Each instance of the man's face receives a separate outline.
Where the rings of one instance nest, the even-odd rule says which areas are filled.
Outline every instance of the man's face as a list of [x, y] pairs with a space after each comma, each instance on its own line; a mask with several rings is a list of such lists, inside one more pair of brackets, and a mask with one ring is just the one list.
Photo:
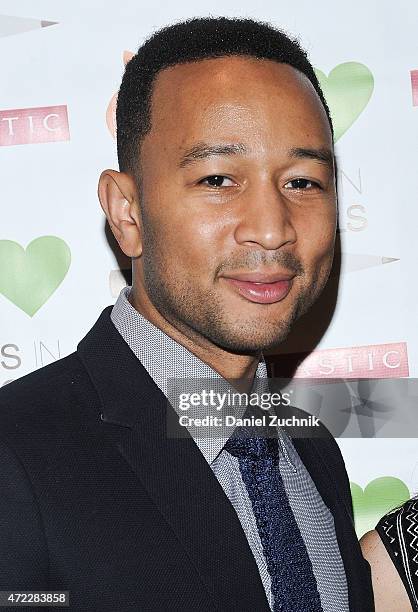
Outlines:
[[[246, 353], [271, 348], [286, 338], [292, 324], [317, 298], [327, 280], [332, 262], [336, 227], [336, 199], [331, 134], [325, 111], [309, 80], [292, 67], [272, 61], [236, 56], [204, 60], [175, 66], [161, 71], [156, 79], [152, 96], [151, 129], [142, 142], [140, 171], [141, 183], [140, 205], [143, 250], [133, 269], [139, 293], [145, 291], [155, 308], [174, 326], [191, 337], [203, 337], [227, 350]], [[278, 279], [272, 284], [255, 284]]]

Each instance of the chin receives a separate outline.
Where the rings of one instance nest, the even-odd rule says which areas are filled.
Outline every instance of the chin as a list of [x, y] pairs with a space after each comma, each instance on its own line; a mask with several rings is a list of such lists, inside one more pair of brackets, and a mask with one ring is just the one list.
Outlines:
[[211, 340], [216, 344], [222, 348], [237, 353], [248, 354], [256, 352], [269, 350], [275, 347], [286, 339], [291, 330], [293, 321], [285, 321], [281, 320], [274, 323], [270, 323], [263, 328], [256, 322], [247, 328], [241, 325], [238, 329], [232, 325], [228, 333], [219, 333], [211, 336]]

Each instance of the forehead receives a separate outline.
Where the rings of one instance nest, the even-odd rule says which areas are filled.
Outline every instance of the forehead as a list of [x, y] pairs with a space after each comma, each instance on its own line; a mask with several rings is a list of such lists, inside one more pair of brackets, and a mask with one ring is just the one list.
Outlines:
[[331, 142], [331, 135], [325, 110], [312, 84], [304, 74], [291, 66], [271, 60], [259, 59], [247, 56], [229, 56], [202, 60], [176, 65], [162, 70], [157, 76], [154, 83], [151, 106], [151, 134], [164, 134], [167, 141], [171, 136], [177, 140], [183, 141], [196, 136], [202, 137], [211, 135], [230, 137], [247, 132], [249, 137], [251, 133], [272, 138], [291, 136], [300, 137], [302, 131], [315, 140]]

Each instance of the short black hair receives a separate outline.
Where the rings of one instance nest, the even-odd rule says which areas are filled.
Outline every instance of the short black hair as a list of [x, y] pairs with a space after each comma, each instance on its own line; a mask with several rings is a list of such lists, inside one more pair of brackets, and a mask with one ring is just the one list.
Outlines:
[[154, 80], [159, 72], [165, 68], [178, 64], [218, 57], [236, 55], [246, 55], [261, 59], [268, 59], [287, 64], [305, 74], [315, 89], [325, 109], [333, 136], [333, 128], [329, 110], [314, 70], [307, 56], [307, 52], [301, 47], [299, 41], [268, 23], [245, 18], [208, 17], [210, 18], [193, 18], [167, 26], [155, 32], [139, 47], [135, 56], [127, 63], [118, 94], [116, 112], [117, 153], [120, 170], [127, 172], [138, 178], [139, 151], [142, 139], [151, 128], [151, 99]]

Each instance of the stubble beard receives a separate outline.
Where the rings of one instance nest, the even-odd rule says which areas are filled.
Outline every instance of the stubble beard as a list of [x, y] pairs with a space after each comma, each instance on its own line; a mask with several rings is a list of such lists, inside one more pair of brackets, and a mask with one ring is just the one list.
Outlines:
[[[153, 305], [166, 320], [177, 329], [191, 338], [200, 336], [227, 351], [236, 353], [249, 354], [271, 349], [280, 344], [286, 339], [297, 319], [308, 311], [317, 298], [322, 289], [318, 284], [318, 277], [311, 286], [300, 291], [293, 306], [282, 319], [263, 321], [261, 315], [259, 326], [253, 317], [245, 318], [237, 311], [236, 316], [226, 314], [226, 310], [219, 295], [215, 290], [207, 292], [203, 295], [195, 291], [199, 284], [199, 279], [190, 274], [186, 279], [176, 276], [175, 272], [169, 275], [166, 263], [158, 261], [156, 257], [143, 257], [143, 272], [146, 291]], [[260, 308], [270, 308], [270, 305], [261, 305]]]

